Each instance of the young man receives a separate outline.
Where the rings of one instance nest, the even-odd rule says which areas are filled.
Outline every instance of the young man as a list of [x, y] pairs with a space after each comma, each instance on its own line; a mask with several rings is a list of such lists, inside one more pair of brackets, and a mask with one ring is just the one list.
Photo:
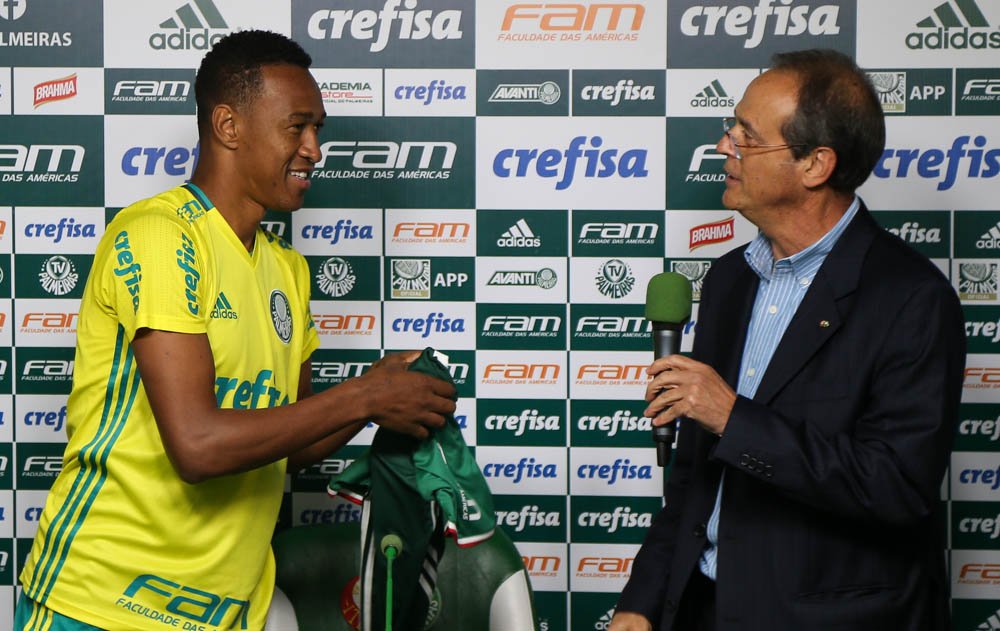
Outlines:
[[879, 100], [863, 72], [847, 56], [831, 51], [810, 50], [776, 55], [774, 66], [751, 83], [716, 148], [727, 156], [724, 206], [737, 210], [761, 230], [755, 241], [722, 257], [713, 266], [704, 284], [692, 359], [675, 354], [651, 364], [647, 414], [656, 426], [683, 417], [665, 505], [644, 541], [610, 627], [612, 631], [834, 631], [939, 631], [950, 627], [939, 488], [947, 466], [962, 385], [965, 347], [963, 314], [950, 283], [930, 261], [878, 226], [855, 194], [881, 156], [886, 134]]
[[21, 576], [25, 588], [14, 619], [17, 629], [261, 629], [264, 625], [274, 584], [274, 564], [270, 544], [287, 472], [324, 456], [344, 444], [367, 421], [422, 438], [454, 411], [452, 385], [406, 369], [409, 357], [393, 356], [379, 361], [364, 375], [311, 397], [309, 356], [319, 343], [309, 312], [309, 272], [304, 258], [258, 225], [267, 209], [291, 212], [301, 207], [319, 151], [318, 131], [326, 118], [319, 90], [308, 69], [311, 59], [297, 44], [279, 34], [250, 30], [225, 37], [204, 57], [196, 81], [201, 157], [190, 182], [124, 209], [110, 224], [98, 248], [81, 306], [74, 382], [68, 405], [68, 440], [63, 470], [50, 492], [34, 544]]

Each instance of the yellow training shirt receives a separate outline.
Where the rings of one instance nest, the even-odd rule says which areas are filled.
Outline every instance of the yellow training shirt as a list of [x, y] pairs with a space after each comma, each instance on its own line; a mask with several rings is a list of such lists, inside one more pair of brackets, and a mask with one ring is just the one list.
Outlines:
[[301, 365], [319, 344], [309, 311], [309, 270], [304, 258], [275, 236], [258, 228], [253, 254], [249, 254], [225, 220], [198, 188], [188, 184], [132, 205], [114, 217], [98, 247], [81, 305], [73, 387], [68, 403], [68, 442], [62, 470], [49, 495], [21, 578], [28, 597], [64, 615], [106, 629], [197, 630], [262, 629], [273, 589], [274, 565], [270, 542], [284, 488], [285, 461], [192, 485], [181, 481], [167, 457], [129, 344], [139, 328], [208, 335], [214, 358], [218, 406], [225, 408], [265, 408], [295, 402]]

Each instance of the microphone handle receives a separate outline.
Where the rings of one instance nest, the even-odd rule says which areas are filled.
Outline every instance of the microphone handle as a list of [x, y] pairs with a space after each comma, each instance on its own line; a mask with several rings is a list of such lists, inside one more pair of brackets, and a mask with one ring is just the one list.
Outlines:
[[[683, 323], [668, 323], [652, 321], [653, 331], [652, 335], [655, 360], [679, 352]], [[669, 464], [672, 454], [672, 447], [676, 432], [677, 423], [674, 421], [662, 426], [654, 426], [652, 432], [657, 454], [657, 465], [663, 468]]]

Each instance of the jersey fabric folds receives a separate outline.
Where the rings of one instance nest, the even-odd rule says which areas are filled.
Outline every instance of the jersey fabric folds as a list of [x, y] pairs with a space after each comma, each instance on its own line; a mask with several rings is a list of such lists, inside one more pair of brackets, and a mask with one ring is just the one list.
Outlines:
[[[403, 541], [403, 549], [393, 565], [393, 628], [397, 631], [421, 630], [434, 601], [438, 562], [444, 549], [444, 536], [453, 536], [459, 546], [471, 546], [491, 538], [495, 527], [495, 515], [492, 496], [453, 416], [449, 415], [444, 425], [423, 442], [382, 428], [377, 431], [370, 449], [330, 483], [328, 491], [363, 505], [361, 536], [361, 566], [362, 631], [381, 631], [385, 630], [386, 559], [381, 550], [382, 539], [389, 534], [397, 535]], [[451, 375], [432, 349], [427, 348], [408, 367], [452, 383]]]
[[190, 485], [179, 478], [166, 455], [130, 345], [139, 328], [207, 335], [213, 354], [218, 407], [244, 409], [273, 407], [296, 401], [301, 366], [319, 343], [309, 310], [309, 271], [305, 259], [277, 237], [259, 228], [250, 254], [218, 211], [198, 188], [188, 183], [126, 208], [111, 221], [99, 245], [81, 304], [73, 386], [67, 408], [68, 441], [62, 470], [48, 496], [34, 543], [21, 575], [27, 597], [54, 611], [104, 629], [263, 629], [274, 583], [274, 562], [269, 544], [282, 498], [286, 461]]

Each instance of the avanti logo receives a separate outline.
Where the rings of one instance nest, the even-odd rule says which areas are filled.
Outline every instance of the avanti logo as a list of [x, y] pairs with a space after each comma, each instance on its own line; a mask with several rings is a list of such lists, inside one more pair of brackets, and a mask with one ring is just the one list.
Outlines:
[[463, 12], [459, 10], [448, 10], [418, 9], [418, 0], [385, 0], [382, 10], [322, 9], [314, 12], [309, 18], [307, 25], [308, 36], [315, 40], [349, 38], [357, 40], [372, 40], [369, 51], [376, 54], [386, 49], [392, 36], [401, 40], [423, 40], [429, 38], [436, 40], [461, 39], [463, 35], [461, 28]]
[[[1000, 147], [986, 149], [988, 139], [982, 135], [963, 135], [955, 137], [949, 149], [886, 148], [873, 170], [873, 175], [881, 179], [910, 177], [911, 167], [919, 178], [937, 180], [936, 190], [942, 191], [951, 189], [958, 180], [960, 167], [965, 166], [964, 175], [971, 179], [996, 177], [1000, 172]], [[942, 173], [941, 164], [945, 165]], [[972, 147], [968, 146], [971, 141]]]
[[[495, 175], [501, 178], [525, 178], [531, 170], [540, 178], [556, 178], [555, 190], [565, 190], [571, 186], [576, 174], [578, 161], [584, 160], [584, 178], [606, 178], [617, 175], [622, 178], [644, 178], [649, 175], [646, 166], [647, 150], [636, 148], [620, 151], [614, 148], [601, 149], [605, 140], [600, 136], [575, 136], [565, 150], [530, 148], [503, 148], [494, 157], [492, 168]], [[589, 142], [589, 147], [584, 146]]]
[[734, 107], [735, 103], [735, 99], [728, 94], [718, 79], [715, 79], [692, 98], [689, 104], [693, 107]]
[[652, 101], [656, 99], [656, 85], [636, 85], [633, 79], [622, 79], [613, 85], [586, 85], [581, 88], [580, 95], [583, 101], [599, 101], [608, 102], [611, 107], [617, 107], [621, 102], [638, 101]]
[[153, 33], [149, 39], [149, 46], [156, 50], [208, 50], [226, 34], [219, 30], [228, 30], [229, 26], [212, 0], [193, 0], [176, 9], [175, 15], [161, 22], [158, 27], [164, 31]]
[[394, 91], [394, 96], [397, 100], [408, 101], [416, 101], [425, 106], [429, 105], [436, 100], [466, 100], [466, 85], [450, 86], [443, 80], [433, 79], [426, 85], [399, 85]]
[[491, 286], [518, 287], [538, 287], [542, 289], [551, 289], [557, 284], [558, 280], [556, 273], [552, 268], [543, 268], [536, 271], [510, 271], [498, 270], [493, 273], [486, 285]]
[[730, 5], [695, 5], [685, 10], [680, 21], [680, 32], [687, 37], [715, 36], [720, 28], [726, 36], [744, 38], [743, 47], [748, 49], [757, 48], [768, 34], [777, 37], [798, 36], [802, 35], [821, 36], [839, 35], [840, 31], [839, 19], [840, 7], [834, 4], [812, 6], [804, 4], [793, 4], [793, 0], [778, 0], [777, 7], [773, 0], [758, 0], [756, 7], [751, 8], [744, 4]]
[[541, 244], [541, 240], [532, 230], [530, 226], [524, 218], [522, 218], [500, 235], [496, 242], [497, 246], [507, 248], [538, 248]]
[[921, 20], [915, 26], [921, 30], [908, 33], [905, 39], [906, 46], [912, 50], [939, 50], [1000, 49], [1000, 32], [990, 30], [990, 24], [974, 0], [955, 0], [943, 2], [933, 9], [933, 14]]
[[546, 105], [553, 105], [561, 99], [561, 90], [557, 83], [549, 81], [538, 84], [498, 84], [487, 101], [491, 103], [540, 103]]

